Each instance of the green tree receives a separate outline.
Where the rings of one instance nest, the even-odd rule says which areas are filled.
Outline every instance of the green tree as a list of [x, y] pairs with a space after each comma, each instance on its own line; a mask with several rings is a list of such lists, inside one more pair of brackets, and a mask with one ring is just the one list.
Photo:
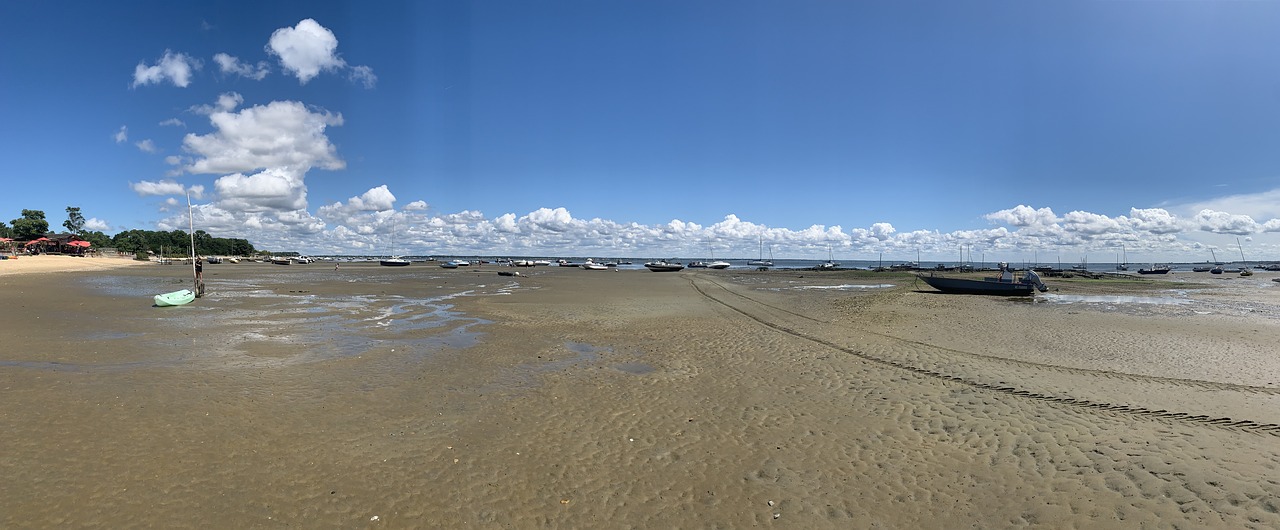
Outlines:
[[0, 221], [0, 237], [11, 238], [13, 237], [13, 232], [12, 228], [2, 221]]
[[39, 210], [30, 210], [24, 209], [22, 212], [22, 217], [12, 221], [14, 238], [22, 240], [32, 240], [43, 236], [48, 233], [49, 226], [45, 218], [44, 212]]
[[82, 214], [79, 207], [67, 207], [66, 211], [68, 218], [62, 225], [67, 228], [70, 233], [77, 235], [81, 235], [86, 221]]

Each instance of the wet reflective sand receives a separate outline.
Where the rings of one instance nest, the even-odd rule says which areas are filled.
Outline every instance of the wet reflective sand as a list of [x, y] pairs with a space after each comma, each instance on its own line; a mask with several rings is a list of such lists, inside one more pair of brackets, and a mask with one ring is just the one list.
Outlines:
[[0, 477], [0, 527], [628, 527], [790, 526], [803, 528], [1106, 527], [1275, 527], [1280, 523], [1280, 428], [1279, 291], [1247, 284], [1048, 282], [1057, 289], [1034, 301], [931, 294], [904, 277], [835, 273], [701, 271], [666, 274], [538, 268], [527, 278], [500, 277], [494, 269], [445, 271], [429, 267], [222, 265], [207, 266], [209, 296], [183, 308], [151, 308], [150, 295], [183, 285], [183, 271], [162, 268], [0, 278], [4, 348], [0, 356]]

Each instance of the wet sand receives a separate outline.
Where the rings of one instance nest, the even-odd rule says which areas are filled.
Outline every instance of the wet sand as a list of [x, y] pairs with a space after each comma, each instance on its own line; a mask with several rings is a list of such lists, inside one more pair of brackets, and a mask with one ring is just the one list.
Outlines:
[[446, 270], [419, 264], [406, 267], [240, 264], [206, 265], [209, 295], [184, 308], [151, 308], [149, 296], [191, 284], [185, 268], [148, 265], [106, 271], [0, 275], [0, 393], [0, 527], [534, 527], [592, 528], [785, 526], [793, 528], [1192, 527], [1280, 527], [1280, 289], [1268, 274], [1228, 281], [1178, 274], [1168, 282], [1045, 281], [1058, 290], [1036, 300], [940, 295], [906, 277], [851, 273], [705, 271], [674, 273], [537, 268], [526, 278], [500, 277], [493, 268]]

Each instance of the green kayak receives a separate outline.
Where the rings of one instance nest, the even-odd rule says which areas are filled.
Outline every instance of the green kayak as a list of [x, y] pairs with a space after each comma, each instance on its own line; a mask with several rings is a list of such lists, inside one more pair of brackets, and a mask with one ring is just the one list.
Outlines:
[[191, 302], [196, 298], [195, 293], [187, 289], [156, 295], [154, 297], [155, 305], [161, 307], [185, 305]]

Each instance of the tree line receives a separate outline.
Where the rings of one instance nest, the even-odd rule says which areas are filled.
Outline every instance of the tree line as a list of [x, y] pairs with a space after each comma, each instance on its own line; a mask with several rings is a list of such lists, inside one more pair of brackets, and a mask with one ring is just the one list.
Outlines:
[[[150, 252], [172, 256], [186, 256], [189, 252], [192, 236], [181, 230], [168, 231], [128, 230], [109, 236], [100, 231], [85, 230], [86, 221], [79, 207], [67, 207], [67, 220], [61, 225], [70, 233], [92, 244], [92, 248], [115, 248], [120, 252], [133, 254]], [[23, 209], [20, 217], [12, 220], [7, 224], [0, 220], [0, 236], [27, 242], [49, 234], [49, 224], [43, 211]], [[243, 238], [216, 238], [200, 229], [194, 232], [195, 252], [199, 255], [246, 256], [257, 253], [253, 245]]]

